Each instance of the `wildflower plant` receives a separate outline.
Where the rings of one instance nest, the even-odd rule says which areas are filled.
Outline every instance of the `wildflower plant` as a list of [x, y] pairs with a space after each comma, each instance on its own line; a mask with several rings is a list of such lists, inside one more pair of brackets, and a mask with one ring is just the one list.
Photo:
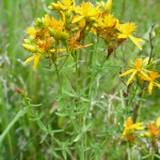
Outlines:
[[[131, 41], [138, 50], [141, 51], [145, 41], [141, 38], [135, 36], [135, 32], [137, 28], [136, 24], [132, 22], [123, 22], [112, 13], [112, 0], [92, 3], [87, 1], [78, 4], [75, 0], [59, 0], [61, 1], [53, 2], [48, 6], [49, 12], [42, 17], [36, 19], [31, 27], [27, 28], [26, 33], [26, 37], [21, 45], [32, 54], [25, 60], [25, 64], [33, 62], [33, 68], [36, 72], [38, 69], [38, 65], [42, 59], [48, 60], [49, 64], [54, 64], [55, 69], [59, 84], [60, 99], [58, 97], [58, 103], [63, 106], [62, 102], [65, 95], [69, 95], [72, 97], [69, 102], [73, 105], [73, 108], [68, 107], [60, 107], [56, 113], [58, 124], [56, 124], [58, 129], [66, 131], [62, 139], [67, 135], [71, 136], [72, 142], [66, 145], [72, 146], [81, 139], [85, 141], [82, 145], [89, 143], [86, 137], [89, 135], [85, 134], [92, 130], [92, 123], [87, 124], [95, 113], [94, 106], [96, 106], [96, 100], [91, 103], [92, 99], [98, 98], [93, 96], [98, 89], [92, 84], [92, 80], [97, 77], [99, 70], [94, 72], [92, 70], [93, 63], [92, 59], [95, 54], [91, 47], [95, 47], [100, 40], [104, 45], [102, 49], [107, 51], [107, 55], [104, 55], [105, 58], [103, 62], [110, 61], [110, 56], [115, 52], [118, 47], [122, 46], [127, 41]], [[133, 59], [127, 68], [119, 70], [120, 74], [117, 73], [116, 78], [125, 84], [122, 91], [124, 100], [123, 104], [125, 109], [125, 114], [132, 114], [125, 120], [122, 133], [119, 137], [120, 141], [124, 141], [130, 144], [138, 144], [139, 139], [147, 141], [154, 142], [160, 138], [160, 123], [159, 117], [156, 122], [145, 123], [137, 122], [140, 109], [141, 98], [145, 95], [151, 96], [155, 88], [160, 88], [160, 74], [158, 70], [158, 65], [151, 53], [149, 56], [137, 56], [134, 61]], [[59, 65], [62, 57], [70, 58], [69, 63], [73, 62], [70, 68], [74, 69], [74, 73], [78, 78], [69, 83], [75, 94], [67, 93], [62, 89], [64, 84], [69, 82], [63, 82], [67, 75], [60, 76], [61, 72], [61, 67], [65, 67], [65, 61], [63, 66]], [[80, 75], [84, 72], [81, 64], [90, 65], [87, 69], [88, 69], [85, 74], [91, 74], [87, 80]], [[132, 105], [132, 108], [129, 108], [130, 97], [136, 96], [140, 98]], [[72, 121], [75, 121], [83, 127], [81, 128], [76, 128]], [[71, 133], [73, 129], [80, 134], [78, 136]], [[132, 88], [134, 91], [134, 88], [141, 88], [133, 94], [132, 93]], [[88, 103], [88, 107], [76, 107]], [[84, 88], [84, 93], [81, 93], [80, 88]], [[67, 118], [71, 122], [68, 126]], [[64, 113], [67, 111], [70, 116]], [[77, 114], [72, 115], [73, 111]], [[92, 89], [95, 92], [91, 93]], [[100, 65], [103, 67], [104, 63]], [[99, 79], [97, 83], [99, 84]]]
[[131, 144], [132, 144], [136, 143], [137, 145], [142, 146], [144, 145], [147, 149], [149, 145], [151, 148], [156, 155], [159, 151], [158, 150], [158, 144], [160, 140], [160, 117], [159, 117], [154, 121], [144, 122], [142, 123], [138, 122], [134, 123], [132, 118], [130, 117], [128, 117], [124, 124], [124, 130], [123, 130], [121, 138], [127, 142]]
[[138, 80], [143, 82], [144, 83], [148, 83], [148, 93], [151, 94], [152, 94], [153, 88], [155, 87], [160, 88], [160, 84], [157, 79], [160, 77], [160, 75], [158, 71], [153, 71], [152, 69], [153, 65], [152, 67], [149, 63], [149, 57], [147, 57], [143, 59], [141, 58], [137, 58], [134, 63], [132, 68], [126, 71], [121, 74], [120, 73], [120, 77], [122, 77], [130, 75], [130, 76], [127, 82], [127, 85], [130, 85], [135, 79], [139, 79]]
[[126, 140], [130, 142], [134, 142], [136, 137], [136, 132], [140, 130], [143, 130], [144, 128], [143, 123], [138, 122], [134, 123], [131, 117], [128, 117], [128, 118], [125, 123], [124, 126], [124, 130], [122, 134], [122, 139]]
[[58, 18], [51, 15], [46, 14], [43, 18], [38, 18], [35, 21], [33, 26], [28, 28], [26, 32], [28, 37], [24, 41], [23, 46], [26, 50], [30, 51], [33, 55], [26, 60], [25, 63], [29, 63], [29, 62], [33, 61], [33, 69], [37, 68], [38, 62], [39, 64], [40, 59], [45, 57], [54, 60], [59, 57], [63, 54], [67, 53], [69, 55], [74, 50], [80, 50], [81, 48], [85, 48], [95, 44], [92, 42], [86, 42], [87, 37], [89, 33], [96, 38], [101, 38], [105, 41], [109, 56], [118, 46], [120, 46], [125, 40], [129, 39], [140, 49], [142, 49], [141, 45], [143, 41], [142, 39], [134, 37], [133, 33], [136, 29], [136, 25], [133, 23], [121, 23], [119, 19], [114, 16], [111, 12], [112, 4], [112, 0], [108, 0], [106, 3], [102, 2], [94, 4], [87, 2], [83, 2], [80, 4], [78, 6], [74, 0], [63, 0], [56, 3], [52, 2], [49, 8], [52, 12], [58, 12]]

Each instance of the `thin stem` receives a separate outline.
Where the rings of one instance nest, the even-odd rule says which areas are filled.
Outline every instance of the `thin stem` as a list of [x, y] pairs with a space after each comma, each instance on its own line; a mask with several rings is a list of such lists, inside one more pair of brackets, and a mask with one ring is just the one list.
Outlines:
[[123, 18], [126, 10], [126, 0], [123, 0], [122, 5], [122, 9], [121, 14]]
[[152, 35], [154, 28], [155, 25], [153, 24], [151, 27], [151, 29], [149, 33], [149, 46], [150, 46], [149, 59], [148, 63], [149, 65], [153, 56], [153, 50], [154, 48], [153, 43], [153, 39]]
[[[135, 103], [135, 106], [133, 110], [133, 114], [132, 117], [134, 124], [136, 122], [139, 114], [141, 104], [140, 103], [139, 101], [136, 105]], [[139, 95], [140, 99], [141, 98], [143, 94], [143, 90]]]
[[55, 68], [56, 73], [59, 85], [59, 90], [61, 94], [62, 92], [62, 83], [59, 72], [58, 67], [55, 61], [53, 61]]

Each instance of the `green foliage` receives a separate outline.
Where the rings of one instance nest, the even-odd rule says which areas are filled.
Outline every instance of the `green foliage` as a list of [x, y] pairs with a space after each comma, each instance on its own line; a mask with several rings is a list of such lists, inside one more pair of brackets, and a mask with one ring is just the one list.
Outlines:
[[48, 12], [47, 5], [54, 0], [2, 0], [0, 3], [0, 102], [0, 160], [48, 160], [52, 159], [59, 160], [107, 160], [127, 159], [126, 153], [129, 153], [131, 160], [144, 159], [160, 159], [158, 154], [153, 155], [150, 150], [145, 149], [140, 152], [136, 147], [132, 148], [128, 146], [120, 140], [124, 121], [132, 112], [136, 102], [141, 100], [141, 109], [139, 115], [140, 121], [150, 120], [160, 115], [159, 107], [160, 103], [159, 97], [160, 91], [155, 91], [152, 96], [148, 96], [141, 98], [136, 95], [137, 88], [133, 89], [130, 96], [126, 97], [126, 88], [122, 81], [118, 76], [121, 69], [128, 65], [128, 59], [134, 58], [139, 54], [146, 56], [150, 53], [149, 35], [152, 24], [156, 24], [153, 42], [153, 53], [159, 63], [160, 46], [160, 37], [159, 33], [160, 14], [159, 10], [160, 6], [159, 0], [114, 0], [113, 13], [121, 19], [128, 21], [135, 21], [138, 25], [138, 34], [143, 36], [146, 41], [143, 51], [139, 52], [132, 43], [128, 42], [116, 50], [113, 56], [111, 56], [109, 61], [106, 60], [106, 51], [102, 49], [104, 46], [103, 42], [99, 41], [96, 46], [92, 46], [86, 50], [81, 49], [83, 58], [78, 64], [70, 58], [62, 57], [61, 61], [58, 61], [58, 78], [57, 76], [55, 66], [51, 66], [45, 61], [40, 64], [38, 71], [34, 72], [30, 66], [25, 66], [23, 62], [26, 58], [28, 54], [21, 45], [24, 37], [24, 31], [33, 21], [36, 18], [44, 15], [45, 11]]

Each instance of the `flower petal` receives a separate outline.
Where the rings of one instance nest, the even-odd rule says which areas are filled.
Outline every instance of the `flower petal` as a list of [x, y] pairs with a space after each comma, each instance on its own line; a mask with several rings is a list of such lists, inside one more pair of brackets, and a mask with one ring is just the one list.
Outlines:
[[105, 7], [107, 11], [110, 11], [112, 8], [112, 0], [108, 0]]
[[140, 74], [140, 78], [145, 81], [150, 81], [150, 77], [143, 71], [141, 71]]
[[156, 86], [156, 87], [160, 88], [160, 83], [154, 82], [154, 86]]
[[136, 75], [137, 71], [134, 71], [130, 77], [127, 82], [127, 86], [132, 82], [135, 75]]
[[150, 82], [148, 86], [148, 90], [149, 94], [152, 94], [153, 87], [153, 85], [154, 87], [153, 82]]
[[40, 55], [36, 55], [35, 54], [34, 59], [33, 69], [36, 70], [38, 63], [39, 65]]
[[27, 64], [34, 60], [34, 56], [31, 56], [27, 58], [24, 63]]
[[142, 43], [145, 41], [140, 38], [137, 38], [131, 35], [129, 37], [134, 44], [141, 50], [142, 50]]
[[130, 69], [125, 72], [119, 75], [119, 77], [122, 77], [134, 72], [136, 70], [134, 69]]

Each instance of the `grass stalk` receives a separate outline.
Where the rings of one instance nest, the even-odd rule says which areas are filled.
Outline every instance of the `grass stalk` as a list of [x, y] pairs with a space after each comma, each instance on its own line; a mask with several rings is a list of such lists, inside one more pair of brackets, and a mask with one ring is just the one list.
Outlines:
[[0, 136], [0, 146], [1, 146], [4, 139], [11, 129], [20, 118], [25, 115], [26, 111], [25, 109], [21, 110], [20, 110], [8, 125], [1, 135]]

